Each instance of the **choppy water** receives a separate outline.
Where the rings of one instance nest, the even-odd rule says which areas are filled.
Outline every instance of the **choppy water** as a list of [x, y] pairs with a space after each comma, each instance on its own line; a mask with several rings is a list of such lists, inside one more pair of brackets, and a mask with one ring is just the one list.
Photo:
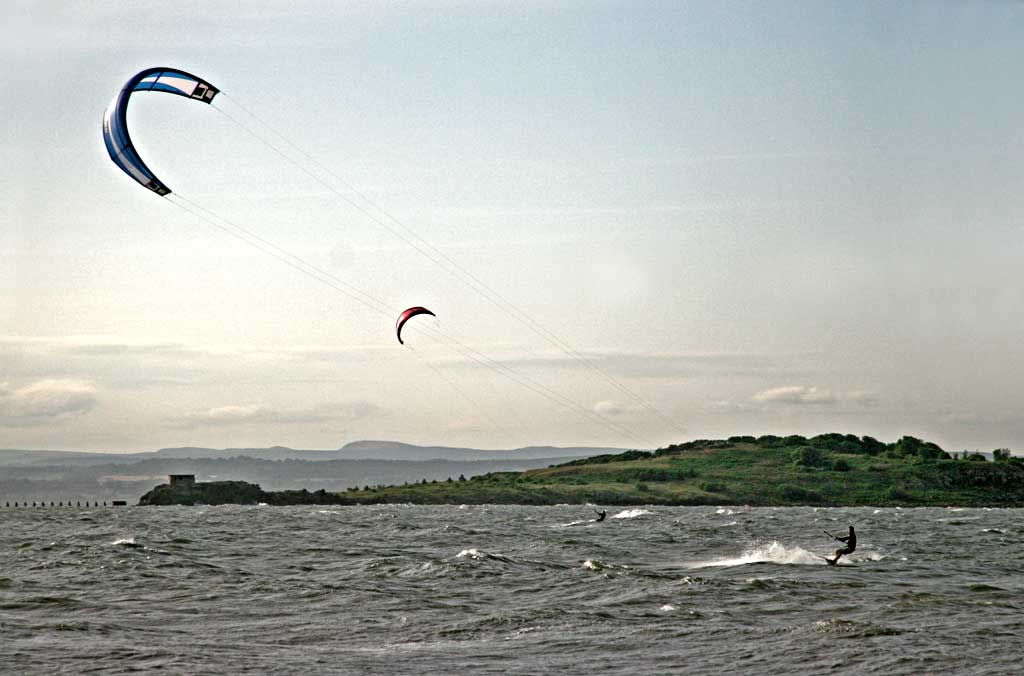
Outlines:
[[[788, 674], [793, 673], [1020, 674], [1024, 648], [1024, 510], [742, 508], [643, 508], [610, 510], [607, 521], [593, 524], [588, 507], [408, 506], [270, 508], [268, 507], [0, 509], [0, 671], [7, 673], [126, 673], [161, 669], [164, 673], [519, 674]], [[858, 528], [859, 551], [834, 568], [819, 558], [835, 547], [820, 531], [841, 531], [851, 522]]]

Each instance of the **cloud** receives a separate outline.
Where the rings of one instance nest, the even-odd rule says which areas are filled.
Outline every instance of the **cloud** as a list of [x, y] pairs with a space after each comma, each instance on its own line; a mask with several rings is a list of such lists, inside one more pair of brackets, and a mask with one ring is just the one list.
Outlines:
[[610, 417], [618, 416], [629, 413], [633, 413], [643, 410], [642, 406], [635, 404], [625, 404], [621, 402], [612, 400], [603, 400], [597, 402], [593, 407], [593, 411], [598, 414], [603, 416]]
[[868, 405], [876, 403], [878, 397], [871, 392], [855, 391], [840, 393], [814, 386], [782, 386], [761, 391], [752, 396], [752, 400], [759, 403], [801, 406], [809, 405], [816, 406], [829, 406], [844, 403], [854, 403]]
[[0, 384], [0, 425], [11, 426], [28, 426], [48, 423], [56, 419], [84, 414], [95, 408], [98, 403], [95, 386], [91, 382], [65, 379], [41, 380], [19, 388], [12, 388], [6, 383]]
[[349, 422], [361, 419], [377, 413], [382, 409], [376, 405], [362, 400], [314, 407], [307, 409], [280, 409], [260, 404], [236, 405], [225, 405], [165, 419], [164, 423], [169, 426], [189, 428], [198, 426], [217, 427], [240, 425], [297, 424]]
[[625, 412], [625, 408], [620, 403], [606, 400], [597, 402], [593, 407], [593, 410], [597, 413], [606, 416], [612, 416], [619, 415]]
[[[800, 371], [800, 361], [806, 359], [807, 355], [710, 352], [669, 353], [653, 352], [599, 351], [567, 353], [551, 351], [547, 353], [528, 356], [492, 356], [490, 361], [501, 366], [513, 369], [566, 369], [589, 370], [595, 367], [606, 373], [623, 378], [676, 379], [681, 377], [720, 376], [727, 375], [740, 376], [787, 372], [791, 374]], [[468, 358], [455, 358], [452, 363], [475, 367], [476, 362]], [[505, 349], [515, 349], [508, 346], [501, 346]]]
[[106, 336], [47, 336], [31, 337], [11, 335], [0, 335], [0, 345], [5, 353], [35, 354], [51, 358], [92, 357], [166, 357], [175, 360], [186, 358], [194, 359], [209, 358], [218, 360], [231, 359], [260, 362], [285, 360], [318, 362], [325, 361], [335, 361], [346, 356], [359, 358], [367, 354], [386, 351], [391, 345], [359, 345], [337, 346], [311, 345], [277, 346], [237, 345], [188, 345], [183, 343], [151, 340], [127, 340]]

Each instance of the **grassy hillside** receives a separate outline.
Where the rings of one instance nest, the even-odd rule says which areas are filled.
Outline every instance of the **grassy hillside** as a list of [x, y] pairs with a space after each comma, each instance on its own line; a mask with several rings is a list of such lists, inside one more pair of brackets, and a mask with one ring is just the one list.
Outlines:
[[872, 438], [827, 433], [809, 439], [799, 436], [733, 437], [727, 440], [701, 440], [670, 446], [650, 453], [637, 451], [594, 457], [530, 471], [493, 473], [474, 478], [352, 490], [337, 495], [342, 503], [523, 504], [593, 503], [607, 505], [644, 504], [687, 505], [715, 504], [848, 506], [857, 505], [892, 506], [1024, 506], [1024, 462], [1001, 449], [994, 453], [995, 462], [977, 453], [955, 458], [934, 444], [908, 436], [887, 445]]

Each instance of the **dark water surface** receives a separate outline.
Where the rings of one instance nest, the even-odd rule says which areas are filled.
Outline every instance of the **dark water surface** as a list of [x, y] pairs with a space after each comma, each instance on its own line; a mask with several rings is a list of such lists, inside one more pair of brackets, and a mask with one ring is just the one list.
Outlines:
[[[149, 672], [204, 674], [259, 673], [300, 674], [790, 674], [794, 673], [1019, 674], [1024, 666], [1024, 510], [947, 509], [663, 508], [612, 509], [601, 524], [587, 507], [427, 506], [352, 507], [0, 508], [0, 671], [13, 674]], [[859, 551], [833, 568], [819, 558], [835, 547], [820, 531], [843, 532], [849, 523], [858, 528]]]

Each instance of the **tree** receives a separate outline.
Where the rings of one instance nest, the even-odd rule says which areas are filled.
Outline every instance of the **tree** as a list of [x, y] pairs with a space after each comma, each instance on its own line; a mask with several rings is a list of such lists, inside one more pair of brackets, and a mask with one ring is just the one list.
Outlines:
[[883, 452], [886, 448], [885, 444], [870, 436], [864, 436], [861, 440], [863, 448], [868, 455], [876, 456]]

